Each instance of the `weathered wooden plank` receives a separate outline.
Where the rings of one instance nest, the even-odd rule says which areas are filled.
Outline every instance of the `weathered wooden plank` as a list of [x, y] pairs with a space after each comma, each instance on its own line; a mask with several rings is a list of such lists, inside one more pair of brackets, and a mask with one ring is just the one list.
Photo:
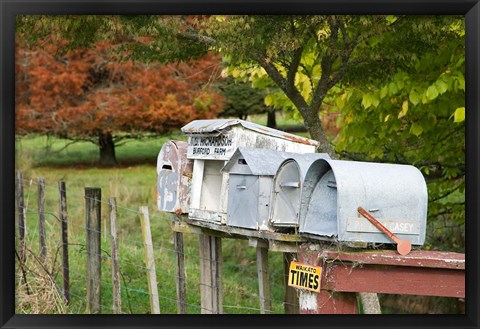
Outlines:
[[334, 293], [330, 291], [322, 290], [319, 293], [307, 291], [300, 291], [300, 314], [358, 314], [357, 302], [355, 293], [340, 293], [338, 292]]
[[222, 265], [221, 242], [221, 238], [210, 236], [202, 233], [199, 237], [200, 267], [200, 286], [201, 300], [202, 314], [219, 314], [223, 313], [222, 276]]
[[212, 288], [212, 278], [211, 257], [210, 253], [211, 245], [210, 236], [203, 234], [199, 234], [199, 241], [200, 281], [201, 310], [201, 314], [211, 314], [213, 313]]
[[66, 186], [65, 182], [61, 181], [59, 183], [59, 217], [61, 225], [62, 256], [62, 263], [63, 285], [63, 289], [64, 297], [67, 303], [71, 302], [70, 301], [70, 286], [69, 265], [68, 242], [68, 216], [67, 207]]
[[272, 310], [270, 288], [269, 272], [268, 263], [268, 249], [260, 244], [256, 246], [257, 267], [258, 275], [259, 292], [260, 306], [260, 314], [269, 314]]
[[121, 303], [121, 297], [120, 274], [120, 259], [118, 241], [117, 218], [117, 213], [116, 198], [110, 198], [109, 201], [110, 232], [111, 259], [112, 263], [112, 288], [113, 304], [112, 308], [114, 314], [122, 314]]
[[25, 263], [26, 259], [26, 252], [25, 237], [26, 227], [25, 212], [24, 193], [23, 178], [23, 174], [21, 171], [17, 171], [17, 200], [18, 222], [18, 231], [19, 235], [18, 244], [18, 251], [19, 257], [22, 263]]
[[[91, 314], [97, 314], [101, 313], [101, 228], [101, 189], [97, 188], [85, 188], [86, 214], [86, 230], [87, 278], [87, 312]], [[61, 191], [65, 191], [65, 188], [60, 181]], [[63, 219], [61, 223], [67, 223]]]
[[211, 255], [212, 277], [212, 296], [213, 314], [223, 314], [223, 300], [222, 277], [222, 259], [221, 238], [212, 236], [210, 237], [211, 243]]
[[148, 207], [142, 205], [139, 209], [141, 214], [140, 218], [141, 220], [142, 233], [144, 244], [144, 253], [147, 275], [147, 280], [148, 284], [149, 294], [151, 309], [151, 314], [160, 314], [160, 309], [158, 289], [157, 284], [155, 264], [153, 248], [151, 233], [149, 216]]
[[[297, 234], [290, 234], [274, 232], [253, 230], [236, 227], [228, 226], [220, 224], [198, 220], [194, 220], [186, 217], [182, 219], [183, 223], [173, 223], [173, 230], [186, 230], [182, 224], [185, 223], [192, 226], [210, 230], [222, 233], [226, 233], [226, 235], [221, 235], [222, 237], [237, 238], [246, 239], [250, 238], [254, 238], [268, 240], [274, 240], [288, 242], [302, 242], [306, 240], [303, 237]], [[193, 234], [196, 231], [192, 231]], [[213, 231], [212, 234], [216, 234]]]
[[47, 253], [46, 241], [45, 220], [45, 181], [43, 177], [39, 177], [38, 180], [38, 201], [37, 199], [39, 222], [39, 232], [40, 254], [40, 260], [44, 266], [45, 264]]
[[400, 255], [395, 250], [381, 251], [369, 251], [343, 252], [326, 250], [321, 253], [321, 257], [325, 259], [332, 260], [355, 262], [361, 264], [393, 265], [398, 266], [408, 266], [433, 268], [456, 269], [465, 269], [465, 254], [450, 252], [428, 251], [413, 251], [404, 256]]
[[186, 277], [184, 259], [184, 254], [183, 233], [177, 232], [173, 232], [174, 249], [175, 253], [176, 277], [177, 305], [177, 310], [178, 314], [187, 314], [186, 284]]
[[288, 280], [290, 263], [296, 259], [296, 254], [292, 253], [284, 253], [284, 284], [285, 288], [284, 303], [284, 310], [285, 314], [299, 314], [299, 300], [296, 289], [288, 285]]
[[369, 292], [395, 294], [418, 295], [453, 297], [461, 298], [465, 297], [465, 271], [461, 270], [397, 266], [369, 265], [359, 266], [354, 264], [338, 263], [326, 263], [324, 269], [325, 279], [322, 283], [322, 289], [330, 290], [340, 292]]

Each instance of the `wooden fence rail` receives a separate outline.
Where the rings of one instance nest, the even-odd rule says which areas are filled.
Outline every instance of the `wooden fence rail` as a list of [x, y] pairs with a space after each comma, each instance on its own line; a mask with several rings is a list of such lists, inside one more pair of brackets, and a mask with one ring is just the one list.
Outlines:
[[[262, 232], [205, 223], [196, 223], [185, 216], [173, 215], [172, 224], [177, 313], [184, 314], [188, 313], [184, 245], [183, 233], [195, 233], [199, 240], [200, 305], [201, 313], [212, 314], [223, 314], [222, 267], [222, 238], [248, 239], [250, 247], [256, 247], [259, 313], [268, 314], [272, 312], [268, 259], [268, 251], [283, 252], [285, 281], [284, 311], [288, 314], [303, 313], [358, 313], [355, 293], [383, 293], [446, 296], [465, 298], [465, 254], [429, 252], [413, 252], [406, 256], [396, 255], [394, 251], [342, 252], [325, 249], [320, 244], [312, 246], [298, 236], [274, 232]], [[101, 304], [101, 263], [102, 258], [101, 239], [101, 188], [85, 188], [86, 280], [87, 313], [99, 314], [105, 306]], [[144, 206], [139, 208], [145, 258], [145, 265], [151, 314], [160, 314], [160, 306], [156, 270], [148, 207]], [[112, 311], [116, 314], [122, 314], [120, 256], [116, 198], [110, 198], [108, 202], [109, 216], [109, 237], [111, 255], [112, 283]], [[320, 294], [299, 291], [287, 285], [290, 262], [294, 260], [323, 267]], [[59, 199], [59, 215], [62, 256], [63, 293], [66, 304], [70, 302], [70, 288], [68, 224], [66, 184], [62, 181], [58, 182]], [[26, 259], [25, 237], [26, 233], [26, 214], [22, 173], [17, 171], [18, 247], [18, 259], [23, 270]], [[44, 264], [47, 254], [45, 224], [45, 179], [38, 178], [38, 201], [40, 260]], [[22, 279], [26, 282], [25, 272]]]

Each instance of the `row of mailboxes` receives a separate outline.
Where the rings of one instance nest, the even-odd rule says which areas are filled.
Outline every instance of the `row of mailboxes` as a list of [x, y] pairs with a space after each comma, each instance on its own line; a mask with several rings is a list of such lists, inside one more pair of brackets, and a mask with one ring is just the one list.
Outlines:
[[298, 153], [314, 153], [318, 145], [316, 141], [259, 125], [254, 123], [236, 119], [217, 119], [215, 120], [195, 120], [181, 128], [182, 132], [188, 136], [187, 158], [194, 160], [191, 188], [191, 195], [189, 217], [196, 220], [225, 224], [227, 222], [228, 190], [230, 175], [221, 170], [239, 147], [246, 147]]
[[[366, 209], [395, 235], [418, 245], [424, 244], [426, 226], [427, 202], [426, 183], [420, 171], [413, 166], [337, 160], [333, 160], [326, 154], [312, 152], [310, 140], [299, 142], [289, 136], [290, 144], [282, 140], [279, 132], [239, 120], [200, 120], [184, 127], [183, 131], [189, 134], [189, 143], [172, 141], [165, 144], [159, 154], [157, 165], [158, 206], [160, 210], [188, 214], [192, 220], [209, 221], [237, 227], [262, 230], [276, 230], [286, 227], [297, 227], [299, 233], [317, 239], [387, 243], [391, 241], [365, 218], [358, 213], [358, 206]], [[269, 140], [257, 137], [266, 133]]]
[[298, 226], [299, 210], [299, 204], [295, 205], [294, 201], [295, 195], [291, 195], [291, 190], [298, 190], [302, 183], [299, 176], [291, 177], [279, 184], [274, 183], [278, 169], [284, 163], [298, 157], [301, 163], [329, 157], [326, 153], [312, 153], [302, 154], [255, 148], [238, 148], [232, 157], [222, 169], [222, 173], [229, 173], [229, 180], [227, 214], [226, 225], [263, 230], [271, 230], [276, 226]]

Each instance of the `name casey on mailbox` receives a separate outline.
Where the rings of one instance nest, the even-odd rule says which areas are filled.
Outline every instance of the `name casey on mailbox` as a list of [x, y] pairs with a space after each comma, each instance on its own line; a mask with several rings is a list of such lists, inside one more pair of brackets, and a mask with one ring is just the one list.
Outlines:
[[320, 292], [320, 286], [322, 267], [316, 266], [308, 265], [296, 262], [291, 262], [290, 265], [288, 281], [288, 285], [294, 287], [311, 291]]

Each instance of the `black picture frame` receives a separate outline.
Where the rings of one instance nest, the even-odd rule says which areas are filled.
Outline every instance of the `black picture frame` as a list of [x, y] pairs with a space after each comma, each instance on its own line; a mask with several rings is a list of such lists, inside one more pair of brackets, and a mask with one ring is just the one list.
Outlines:
[[[1, 25], [0, 38], [1, 87], [0, 92], [1, 105], [0, 112], [0, 267], [0, 328], [150, 328], [173, 327], [244, 327], [257, 328], [274, 327], [278, 328], [289, 327], [344, 327], [392, 327], [479, 328], [479, 308], [479, 244], [480, 234], [478, 222], [480, 218], [479, 205], [479, 130], [480, 90], [479, 86], [480, 66], [480, 3], [476, 0], [300, 0], [267, 1], [263, 0], [179, 0], [110, 1], [0, 0]], [[241, 14], [356, 14], [465, 15], [466, 23], [466, 149], [466, 277], [467, 291], [465, 315], [424, 315], [420, 316], [388, 315], [377, 316], [295, 315], [271, 315], [265, 316], [243, 315], [214, 316], [206, 315], [49, 315], [15, 315], [14, 255], [15, 231], [14, 227], [15, 205], [15, 144], [14, 125], [15, 121], [14, 96], [14, 46], [15, 16], [28, 14]]]

